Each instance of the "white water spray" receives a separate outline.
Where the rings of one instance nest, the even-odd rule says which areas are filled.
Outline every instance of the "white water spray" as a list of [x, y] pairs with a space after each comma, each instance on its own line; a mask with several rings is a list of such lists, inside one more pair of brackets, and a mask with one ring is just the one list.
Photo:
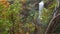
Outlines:
[[43, 7], [44, 9], [44, 2], [42, 0], [39, 4], [39, 13], [37, 21], [38, 25], [42, 24], [41, 23], [41, 21], [42, 17], [41, 19], [42, 11]]
[[39, 4], [39, 18], [41, 18], [41, 16], [42, 10], [44, 6], [44, 2], [42, 0]]

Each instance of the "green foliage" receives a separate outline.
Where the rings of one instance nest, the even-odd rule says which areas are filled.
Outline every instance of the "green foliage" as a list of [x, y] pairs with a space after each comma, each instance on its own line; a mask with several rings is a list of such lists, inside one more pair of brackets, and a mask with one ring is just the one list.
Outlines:
[[[13, 26], [13, 20], [15, 21], [14, 23], [18, 23], [17, 20], [20, 18], [18, 16], [20, 9], [21, 4], [17, 3], [12, 4], [7, 8], [6, 9], [4, 5], [1, 1], [0, 6], [0, 32], [1, 30], [0, 34], [8, 34], [11, 27]], [[13, 15], [13, 16], [12, 17], [12, 15]], [[12, 19], [12, 18], [13, 18], [13, 19]]]
[[[30, 0], [23, 0], [21, 1], [21, 0], [14, 0], [14, 3], [10, 5], [9, 6], [8, 8], [4, 7], [4, 4], [3, 3], [0, 3], [0, 30], [1, 31], [0, 34], [9, 34], [11, 28], [14, 27], [15, 29], [13, 29], [15, 33], [18, 32], [19, 29], [19, 32], [21, 32], [21, 30], [23, 30], [23, 32], [27, 32], [27, 31], [30, 31], [31, 34], [33, 32], [35, 31], [35, 27], [36, 25], [34, 24], [33, 20], [36, 19], [37, 20], [38, 17], [38, 10], [35, 9], [34, 2], [31, 2], [32, 0], [30, 1]], [[53, 10], [55, 8], [55, 6], [57, 6], [57, 3], [56, 0], [53, 1], [52, 4], [49, 5], [48, 6], [47, 8], [43, 8], [43, 10], [42, 10], [42, 16], [41, 17], [42, 18], [41, 21], [42, 21], [42, 23], [44, 25], [44, 27], [42, 28], [43, 30], [45, 29], [45, 25], [47, 27], [47, 24], [48, 24], [52, 17], [52, 14], [53, 14]], [[26, 6], [28, 6], [26, 7], [29, 11], [28, 12], [29, 13], [28, 15], [27, 18], [24, 17], [24, 15], [21, 15], [21, 11], [23, 10], [22, 3], [21, 2], [23, 1], [24, 2], [26, 3]], [[33, 4], [32, 3], [33, 3]], [[25, 20], [26, 19], [26, 20]], [[37, 26], [38, 27], [38, 26]], [[20, 34], [21, 34], [21, 33]]]

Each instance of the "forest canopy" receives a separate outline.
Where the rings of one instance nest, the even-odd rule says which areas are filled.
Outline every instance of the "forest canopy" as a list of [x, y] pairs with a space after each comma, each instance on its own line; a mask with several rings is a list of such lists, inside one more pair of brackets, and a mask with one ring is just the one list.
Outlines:
[[[57, 0], [0, 0], [0, 34], [44, 34], [45, 33], [49, 23], [50, 23], [51, 19], [55, 17], [54, 16], [55, 11], [59, 11], [60, 11], [60, 7], [58, 5], [58, 1]], [[41, 12], [41, 16], [40, 14], [41, 18], [38, 19], [42, 20], [40, 22], [42, 23], [38, 23], [39, 20], [37, 20], [39, 15], [39, 3], [42, 1], [44, 2], [44, 7]], [[59, 31], [60, 33], [60, 24], [56, 26], [52, 34], [60, 34]], [[59, 20], [55, 20], [58, 21], [59, 23]], [[58, 9], [56, 8], [59, 7]], [[59, 16], [58, 19], [60, 18]], [[56, 9], [58, 10], [55, 10]], [[58, 12], [58, 13], [59, 13], [60, 12]]]

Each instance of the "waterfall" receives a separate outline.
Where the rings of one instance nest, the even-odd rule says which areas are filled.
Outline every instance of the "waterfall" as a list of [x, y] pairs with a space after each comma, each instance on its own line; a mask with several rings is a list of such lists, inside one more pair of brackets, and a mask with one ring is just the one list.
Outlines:
[[42, 0], [39, 4], [39, 13], [37, 21], [38, 25], [42, 24], [41, 23], [41, 20], [42, 10], [44, 7], [44, 2]]
[[39, 18], [41, 18], [41, 16], [42, 10], [44, 6], [44, 2], [42, 0], [39, 4]]

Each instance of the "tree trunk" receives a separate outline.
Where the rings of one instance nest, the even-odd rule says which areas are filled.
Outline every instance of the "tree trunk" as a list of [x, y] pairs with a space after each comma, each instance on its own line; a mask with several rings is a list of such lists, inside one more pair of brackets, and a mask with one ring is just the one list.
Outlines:
[[60, 23], [58, 22], [60, 19], [60, 14], [59, 14], [51, 20], [49, 24], [45, 33], [46, 34], [52, 34], [54, 29], [56, 26], [57, 25]]

